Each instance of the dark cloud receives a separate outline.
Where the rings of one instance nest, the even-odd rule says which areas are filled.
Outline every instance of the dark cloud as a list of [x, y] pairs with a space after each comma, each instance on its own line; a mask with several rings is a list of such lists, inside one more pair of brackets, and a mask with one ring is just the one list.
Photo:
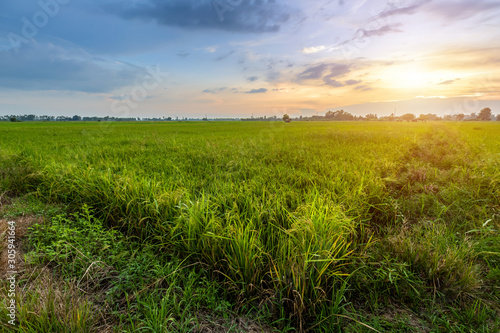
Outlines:
[[364, 91], [368, 91], [374, 89], [372, 88], [367, 85], [360, 85], [358, 86], [357, 86], [353, 89], [355, 90]]
[[342, 64], [335, 64], [330, 66], [330, 72], [329, 76], [333, 77], [337, 77], [342, 76], [350, 72], [350, 66]]
[[215, 94], [219, 92], [221, 92], [227, 90], [227, 87], [221, 87], [219, 88], [211, 89], [207, 89], [203, 90], [203, 93], [206, 93]]
[[367, 38], [376, 36], [380, 37], [391, 33], [395, 33], [402, 32], [401, 28], [401, 23], [397, 23], [395, 24], [388, 24], [375, 29], [362, 29], [364, 28], [359, 29], [354, 33], [353, 37], [346, 40], [341, 43], [340, 42], [340, 46], [344, 46], [354, 42], [363, 42]]
[[109, 92], [114, 89], [134, 84], [138, 80], [145, 77], [148, 73], [145, 69], [121, 62], [92, 57], [80, 50], [66, 49], [50, 44], [32, 43], [24, 44], [17, 53], [12, 50], [6, 50], [0, 51], [0, 87], [23, 90], [62, 90], [98, 93]]
[[350, 72], [350, 66], [343, 64], [336, 64], [320, 63], [322, 64], [311, 66], [313, 67], [308, 68], [298, 75], [298, 80], [315, 80], [322, 79], [325, 84], [334, 87], [340, 87], [345, 85], [334, 78], [341, 77]]
[[346, 82], [345, 80], [345, 85], [354, 85], [358, 84], [362, 82], [362, 80], [347, 80]]
[[231, 50], [233, 51], [230, 51], [216, 58], [215, 61], [219, 61], [223, 60], [227, 58], [236, 52], [237, 51]]
[[377, 36], [383, 36], [390, 33], [401, 32], [403, 31], [398, 28], [402, 25], [398, 23], [399, 24], [393, 24], [385, 25], [379, 28], [370, 30], [363, 29], [359, 29], [356, 33], [354, 39], [361, 38]]
[[252, 82], [256, 81], [260, 78], [256, 76], [250, 76], [252, 77], [248, 77], [247, 80], [251, 82]]
[[185, 57], [189, 56], [190, 53], [185, 51], [181, 51], [176, 54], [181, 57]]
[[308, 68], [300, 74], [299, 75], [299, 79], [307, 80], [310, 79], [318, 79], [322, 77], [325, 72], [329, 67], [329, 65], [324, 63]]
[[329, 76], [325, 76], [324, 79], [323, 78], [325, 84], [330, 86], [333, 87], [340, 87], [344, 86], [344, 84], [334, 79], [333, 80], [331, 75], [327, 75]]
[[274, 32], [279, 31], [282, 25], [289, 21], [293, 13], [291, 8], [283, 4], [279, 4], [274, 0], [242, 1], [237, 5], [231, 6], [231, 2], [207, 0], [144, 0], [135, 1], [131, 4], [127, 5], [117, 1], [103, 5], [106, 12], [117, 15], [127, 20], [133, 20], [154, 21], [161, 25], [178, 27], [188, 29], [211, 29], [222, 30], [231, 32], [256, 33]]
[[253, 89], [249, 91], [244, 92], [246, 93], [249, 94], [264, 93], [265, 93], [269, 90], [265, 88], [261, 88], [259, 89]]

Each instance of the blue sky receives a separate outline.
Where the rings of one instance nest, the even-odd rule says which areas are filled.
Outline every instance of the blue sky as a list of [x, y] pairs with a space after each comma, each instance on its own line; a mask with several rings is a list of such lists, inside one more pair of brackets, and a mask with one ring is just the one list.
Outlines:
[[491, 107], [494, 113], [500, 113], [500, 1], [469, 1], [407, 0], [398, 1], [196, 0], [139, 0], [127, 1], [105, 0], [44, 0], [36, 1], [2, 0], [0, 7], [0, 114], [98, 115], [146, 117], [155, 116], [204, 117], [279, 116], [286, 112], [293, 116], [318, 114], [341, 108], [356, 114], [376, 113], [380, 115], [405, 112], [446, 114], [478, 112], [482, 107]]

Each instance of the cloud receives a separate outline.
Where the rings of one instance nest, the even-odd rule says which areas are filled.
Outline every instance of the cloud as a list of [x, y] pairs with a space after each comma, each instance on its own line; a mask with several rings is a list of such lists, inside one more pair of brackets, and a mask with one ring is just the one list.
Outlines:
[[233, 51], [230, 51], [216, 58], [215, 61], [219, 61], [223, 60], [227, 58], [236, 52], [237, 51], [231, 50]]
[[[344, 41], [333, 49], [340, 49], [352, 43], [364, 43], [366, 38], [376, 37], [380, 37], [388, 34], [395, 33], [404, 32], [399, 28], [403, 25], [400, 23], [396, 23], [394, 24], [390, 24], [384, 25], [378, 28], [372, 29], [366, 29], [362, 28], [357, 30], [352, 37]], [[359, 48], [358, 44], [355, 48]]]
[[362, 82], [362, 80], [347, 80], [346, 82], [345, 80], [345, 85], [354, 85], [358, 84]]
[[355, 41], [361, 41], [366, 38], [377, 36], [383, 36], [391, 33], [402, 32], [402, 30], [398, 28], [402, 25], [399, 23], [395, 24], [391, 24], [385, 25], [379, 28], [373, 29], [359, 29], [354, 33], [353, 37], [346, 40], [341, 43], [337, 48], [340, 48], [345, 45], [351, 43]]
[[190, 53], [186, 51], [180, 51], [176, 54], [181, 57], [185, 57], [189, 56]]
[[204, 48], [204, 51], [208, 53], [213, 53], [217, 50], [218, 46], [212, 46]]
[[334, 78], [341, 77], [350, 72], [350, 66], [344, 64], [326, 63], [322, 63], [308, 68], [298, 75], [298, 78], [300, 81], [305, 80], [317, 80], [322, 79], [325, 84], [334, 87], [340, 87], [345, 85]]
[[430, 4], [428, 8], [429, 11], [437, 14], [451, 20], [461, 19], [465, 19], [474, 16], [483, 12], [490, 12], [496, 9], [500, 9], [500, 3], [497, 1], [483, 1], [485, 0], [467, 1], [461, 0], [459, 1], [442, 1]]
[[303, 48], [302, 52], [305, 54], [312, 54], [320, 52], [326, 49], [326, 47], [325, 45], [322, 45], [314, 47]]
[[65, 49], [52, 44], [34, 43], [24, 44], [17, 54], [12, 50], [0, 50], [0, 87], [22, 90], [51, 90], [74, 91], [97, 93], [109, 92], [115, 89], [131, 85], [137, 80], [145, 77], [148, 73], [145, 69], [122, 62], [92, 57], [80, 49]]
[[323, 80], [324, 80], [325, 84], [334, 87], [340, 87], [344, 86], [344, 84], [334, 79], [331, 78], [334, 76], [330, 75], [327, 75], [329, 76], [325, 76]]
[[393, 4], [390, 4], [388, 9], [385, 10], [379, 13], [375, 18], [375, 19], [391, 17], [391, 16], [404, 15], [411, 15], [416, 13], [418, 9], [431, 0], [420, 0], [408, 6], [405, 6], [399, 7]]
[[335, 77], [341, 76], [350, 72], [350, 66], [342, 64], [335, 64], [330, 66], [330, 76]]
[[378, 36], [383, 36], [390, 33], [401, 32], [403, 31], [398, 28], [402, 25], [399, 23], [397, 24], [391, 24], [385, 25], [379, 28], [370, 30], [363, 29], [359, 29], [356, 33], [354, 38], [360, 38]]
[[203, 90], [203, 93], [215, 94], [219, 92], [221, 92], [227, 90], [227, 87], [222, 87], [218, 88], [212, 89], [207, 89]]
[[318, 79], [322, 77], [325, 71], [329, 68], [328, 64], [323, 63], [309, 68], [298, 75], [299, 79], [307, 80], [310, 79]]
[[251, 82], [252, 82], [256, 81], [260, 78], [256, 76], [250, 76], [252, 77], [248, 77], [247, 80]]
[[393, 4], [389, 6], [389, 8], [379, 13], [374, 19], [383, 19], [394, 16], [403, 15], [411, 15], [415, 14], [420, 10], [437, 14], [451, 20], [464, 19], [474, 16], [483, 12], [490, 12], [496, 9], [500, 8], [500, 3], [493, 1], [483, 0], [469, 1], [465, 0], [443, 1], [422, 0], [418, 0], [406, 6], [401, 6], [399, 7]]
[[441, 85], [447, 85], [451, 84], [456, 81], [460, 80], [460, 78], [457, 79], [449, 80], [444, 81], [438, 84]]
[[269, 90], [265, 88], [261, 88], [259, 89], [253, 89], [249, 91], [244, 92], [246, 93], [249, 94], [264, 93], [265, 93]]
[[117, 1], [103, 5], [105, 11], [127, 20], [133, 20], [154, 21], [161, 25], [170, 26], [194, 30], [211, 29], [244, 33], [262, 33], [279, 31], [282, 25], [289, 21], [294, 12], [288, 5], [279, 4], [274, 0], [242, 1], [233, 5], [226, 1], [215, 2], [211, 0], [138, 0], [127, 6]]
[[338, 46], [334, 46], [318, 45], [320, 46], [307, 47], [302, 49], [302, 53], [307, 54], [313, 54], [325, 51], [331, 52], [339, 49], [341, 48]]
[[[132, 95], [128, 94], [125, 94], [121, 95], [116, 95], [108, 96], [108, 99], [119, 101], [133, 100], [137, 98], [136, 97]], [[143, 98], [146, 100], [148, 100], [153, 99], [159, 97], [156, 95], [148, 95]]]
[[370, 87], [367, 85], [359, 85], [360, 86], [356, 86], [354, 89], [354, 90], [365, 91], [373, 90], [374, 89]]

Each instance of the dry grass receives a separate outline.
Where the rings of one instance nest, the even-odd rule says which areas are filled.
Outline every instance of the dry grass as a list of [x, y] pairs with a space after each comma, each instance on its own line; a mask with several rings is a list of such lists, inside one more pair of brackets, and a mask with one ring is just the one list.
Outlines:
[[[23, 216], [10, 220], [0, 219], [0, 278], [5, 278], [9, 270], [7, 266], [8, 262], [7, 229], [9, 221], [14, 221], [16, 226], [16, 272], [16, 298], [17, 308], [16, 315], [18, 323], [17, 327], [24, 332], [33, 332], [38, 331], [44, 327], [73, 327], [75, 332], [111, 332], [110, 326], [103, 325], [99, 330], [97, 326], [100, 320], [98, 309], [92, 305], [92, 299], [73, 283], [64, 281], [59, 277], [47, 266], [43, 267], [34, 266], [26, 262], [23, 249], [23, 240], [32, 224], [44, 222], [42, 218], [31, 216]], [[2, 281], [0, 287], [0, 298], [7, 300], [9, 291], [6, 279]], [[13, 327], [4, 326], [4, 320], [0, 326], [0, 331], [9, 330]], [[4, 205], [7, 200], [3, 200]]]
[[25, 236], [29, 227], [36, 223], [41, 223], [42, 219], [38, 217], [27, 216], [23, 216], [12, 220], [7, 220], [4, 219], [0, 220], [0, 252], [1, 250], [0, 259], [0, 278], [4, 278], [8, 270], [7, 268], [8, 258], [7, 239], [6, 234], [9, 221], [15, 221], [16, 230], [15, 228], [16, 236], [15, 242], [16, 248], [16, 270], [21, 273], [24, 269], [25, 265], [22, 242], [23, 237]]
[[214, 318], [209, 315], [206, 320], [202, 319], [200, 325], [196, 328], [194, 332], [201, 333], [217, 333], [236, 332], [259, 333], [272, 333], [277, 331], [270, 327], [256, 322], [255, 321], [245, 317], [219, 318]]

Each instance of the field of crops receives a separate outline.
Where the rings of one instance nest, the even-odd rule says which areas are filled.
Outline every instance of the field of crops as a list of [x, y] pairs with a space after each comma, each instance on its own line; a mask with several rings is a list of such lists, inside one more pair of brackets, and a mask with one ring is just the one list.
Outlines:
[[[222, 286], [221, 296], [233, 311], [259, 316], [269, 329], [306, 331], [493, 332], [500, 330], [500, 122], [439, 122], [417, 123], [363, 122], [241, 122], [75, 123], [0, 123], [0, 189], [10, 197], [29, 197], [48, 204], [64, 206], [67, 212], [86, 215], [88, 221], [101, 221], [103, 233], [113, 230], [128, 241], [153, 248], [156, 254], [203, 272], [207, 281]], [[130, 264], [120, 264], [113, 249], [119, 241], [96, 247], [95, 258], [107, 263], [117, 271], [130, 269]], [[123, 327], [147, 327], [138, 296], [136, 306], [128, 300], [121, 305], [134, 314]], [[81, 277], [88, 266], [67, 268], [54, 257], [42, 260], [55, 262], [65, 278]], [[182, 316], [173, 312], [167, 331], [188, 331], [197, 326], [181, 327]], [[158, 298], [150, 302], [159, 308], [166, 286], [153, 284]], [[40, 247], [44, 236], [40, 229], [34, 234]], [[147, 270], [140, 273], [145, 277], [163, 278]]]

